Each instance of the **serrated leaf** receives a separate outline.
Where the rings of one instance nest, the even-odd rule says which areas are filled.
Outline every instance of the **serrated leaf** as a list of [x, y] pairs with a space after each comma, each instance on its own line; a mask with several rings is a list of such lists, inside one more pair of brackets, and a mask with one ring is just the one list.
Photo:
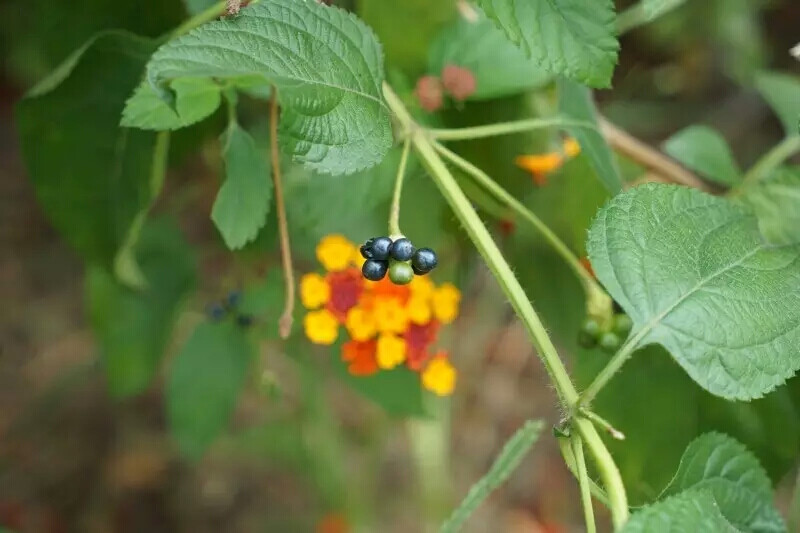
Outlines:
[[741, 172], [725, 139], [716, 131], [706, 126], [694, 125], [686, 128], [678, 132], [665, 141], [663, 147], [666, 152], [686, 166], [712, 181], [726, 185], [735, 185], [741, 181]]
[[125, 100], [141, 79], [143, 68], [155, 45], [153, 41], [118, 31], [109, 31], [94, 37], [17, 105], [17, 122], [23, 156], [39, 202], [54, 225], [69, 243], [86, 259], [112, 270], [117, 252], [125, 245], [138, 214], [151, 204], [153, 192], [150, 184], [156, 135], [152, 133], [121, 128], [117, 125]]
[[235, 407], [238, 396], [245, 382], [248, 368], [255, 355], [255, 346], [246, 336], [246, 331], [231, 320], [217, 323], [203, 323], [198, 326], [174, 360], [166, 390], [167, 413], [172, 434], [181, 452], [191, 458], [198, 459], [213, 441], [225, 428]]
[[282, 110], [280, 126], [280, 141], [285, 150], [297, 160], [316, 171], [333, 174], [349, 173], [372, 166], [382, 160], [392, 142], [389, 114], [382, 97], [383, 65], [381, 48], [371, 30], [353, 15], [338, 8], [324, 6], [314, 0], [263, 0], [257, 4], [246, 7], [235, 17], [206, 24], [162, 46], [153, 56], [147, 67], [147, 78], [154, 87], [163, 92], [167, 83], [176, 78], [191, 77], [227, 78], [259, 74], [277, 87]]
[[597, 129], [593, 130], [585, 128], [567, 128], [572, 136], [577, 140], [581, 148], [582, 153], [588, 157], [596, 173], [611, 194], [616, 194], [622, 189], [622, 183], [619, 171], [614, 156], [599, 129], [597, 113], [591, 91], [587, 88], [569, 80], [558, 79], [559, 110], [566, 116], [595, 125]]
[[645, 507], [634, 513], [619, 533], [683, 533], [687, 532], [730, 533], [741, 533], [723, 517], [713, 497], [710, 493], [702, 491], [690, 491], [679, 494]]
[[204, 78], [186, 78], [174, 80], [170, 85], [176, 96], [176, 109], [174, 110], [164, 102], [149, 84], [140, 85], [126, 103], [122, 116], [121, 123], [122, 127], [138, 128], [148, 130], [176, 130], [196, 123], [212, 114], [219, 107], [221, 100], [221, 87], [212, 80]]
[[592, 265], [598, 278], [634, 321], [633, 334], [637, 347], [655, 343], [663, 345], [697, 383], [712, 393], [725, 398], [747, 400], [759, 397], [782, 383], [800, 367], [800, 327], [800, 246], [773, 247], [764, 242], [759, 232], [756, 219], [748, 210], [696, 190], [667, 185], [648, 185], [632, 189], [619, 195], [600, 211], [589, 232], [588, 249]]
[[742, 200], [753, 208], [758, 219], [760, 230], [768, 242], [778, 245], [800, 243], [800, 167], [784, 167], [777, 170], [770, 178], [744, 188]]
[[800, 93], [800, 80], [795, 76], [774, 72], [762, 72], [756, 75], [755, 82], [756, 87], [781, 121], [787, 135], [797, 135], [800, 131]]
[[146, 288], [135, 290], [122, 285], [104, 270], [96, 267], [89, 270], [87, 282], [90, 318], [101, 349], [101, 356], [110, 393], [116, 397], [124, 397], [140, 393], [149, 386], [157, 370], [168, 342], [179, 305], [194, 283], [194, 268], [189, 247], [175, 227], [164, 223], [149, 223], [143, 230], [136, 249], [136, 258], [146, 280]]
[[583, 0], [476, 0], [478, 4], [491, 19], [505, 32], [508, 38], [545, 70], [555, 75], [562, 75], [593, 87], [609, 87], [619, 47], [616, 37], [614, 4], [609, 0], [594, 0], [590, 2]]
[[211, 217], [229, 249], [238, 249], [254, 239], [265, 223], [271, 205], [273, 185], [267, 162], [252, 137], [236, 123], [232, 121], [222, 140], [226, 174], [225, 180], [219, 191], [213, 206]]
[[473, 485], [464, 499], [440, 528], [440, 533], [451, 533], [459, 531], [471, 514], [483, 503], [490, 493], [504, 483], [515, 470], [533, 445], [538, 439], [543, 425], [541, 421], [528, 421], [510, 437], [486, 475]]
[[743, 531], [755, 533], [778, 533], [786, 531], [785, 525], [772, 503], [773, 496], [770, 480], [754, 455], [741, 444], [728, 436], [718, 433], [708, 433], [697, 438], [686, 448], [674, 478], [662, 495], [666, 496], [690, 490], [701, 490], [711, 493], [722, 515], [733, 525]]
[[496, 26], [483, 15], [476, 21], [469, 21], [462, 17], [441, 31], [430, 47], [428, 66], [429, 73], [439, 76], [446, 65], [456, 65], [467, 69], [474, 75], [476, 82], [476, 90], [466, 100], [479, 100], [497, 98], [540, 88], [551, 80], [551, 75], [540, 68], [536, 62], [525, 55], [518, 47], [514, 46]]

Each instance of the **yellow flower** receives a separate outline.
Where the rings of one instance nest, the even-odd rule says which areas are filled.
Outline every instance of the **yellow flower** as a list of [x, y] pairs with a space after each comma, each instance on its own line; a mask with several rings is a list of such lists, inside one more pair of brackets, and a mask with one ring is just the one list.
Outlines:
[[434, 285], [429, 276], [414, 276], [411, 282], [408, 286], [410, 289], [412, 296], [416, 297], [429, 298], [432, 294], [434, 290]]
[[315, 344], [330, 345], [334, 343], [338, 336], [338, 323], [334, 315], [326, 309], [321, 309], [316, 311], [312, 311], [306, 314], [304, 318], [304, 327], [305, 333], [309, 340]]
[[314, 273], [305, 274], [301, 279], [300, 284], [300, 295], [302, 303], [306, 308], [313, 309], [317, 308], [327, 303], [330, 297], [330, 288], [328, 284], [321, 275]]
[[433, 311], [434, 315], [438, 321], [444, 324], [451, 323], [458, 316], [458, 308], [461, 296], [457, 288], [451, 284], [446, 283], [434, 290], [432, 297]]
[[405, 342], [402, 338], [389, 334], [383, 334], [379, 336], [377, 343], [376, 357], [379, 368], [388, 370], [393, 368], [405, 361], [406, 355], [406, 346]]
[[574, 157], [581, 153], [581, 149], [579, 144], [573, 137], [569, 137], [564, 140], [563, 144], [563, 148], [564, 154], [570, 158]]
[[563, 162], [563, 155], [557, 152], [535, 155], [522, 155], [515, 158], [515, 164], [519, 167], [533, 174], [534, 178], [543, 176], [560, 168]]
[[358, 306], [349, 309], [346, 318], [345, 325], [352, 339], [358, 341], [365, 341], [371, 338], [376, 332], [375, 322], [371, 313]]
[[426, 324], [431, 321], [432, 312], [429, 298], [421, 297], [423, 296], [412, 295], [408, 302], [406, 307], [408, 316], [410, 321], [415, 324], [422, 325]]
[[406, 329], [408, 324], [409, 318], [405, 308], [396, 298], [376, 298], [373, 307], [373, 317], [378, 331], [382, 333], [391, 333], [402, 334]]
[[353, 246], [353, 253], [351, 257], [351, 261], [357, 268], [361, 269], [366, 259], [362, 256], [358, 246]]
[[318, 244], [316, 250], [316, 255], [319, 261], [327, 271], [335, 272], [343, 270], [350, 266], [353, 256], [357, 251], [355, 245], [343, 236], [336, 234], [325, 236]]
[[455, 388], [456, 378], [456, 370], [448, 360], [445, 352], [440, 351], [429, 363], [422, 373], [421, 378], [423, 387], [431, 391], [440, 396], [447, 396], [451, 394]]

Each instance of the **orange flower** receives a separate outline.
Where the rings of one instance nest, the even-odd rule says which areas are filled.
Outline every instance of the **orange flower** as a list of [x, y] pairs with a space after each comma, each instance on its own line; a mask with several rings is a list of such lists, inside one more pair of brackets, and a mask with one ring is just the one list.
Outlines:
[[581, 257], [580, 260], [581, 265], [585, 268], [590, 275], [596, 279], [596, 276], [590, 261], [588, 257]]
[[530, 172], [534, 182], [539, 186], [544, 186], [547, 182], [547, 176], [561, 167], [565, 161], [580, 154], [580, 146], [574, 138], [566, 138], [563, 142], [561, 152], [551, 152], [543, 154], [533, 155], [522, 155], [515, 158], [515, 164], [519, 167]]
[[376, 349], [376, 342], [375, 339], [363, 342], [352, 340], [343, 344], [341, 356], [343, 361], [348, 363], [348, 372], [355, 376], [365, 376], [373, 374], [378, 371], [378, 365], [375, 357]]

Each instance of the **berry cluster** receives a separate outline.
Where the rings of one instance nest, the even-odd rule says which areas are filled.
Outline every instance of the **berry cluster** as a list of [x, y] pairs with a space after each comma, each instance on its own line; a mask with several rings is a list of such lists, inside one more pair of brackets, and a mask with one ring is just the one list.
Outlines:
[[585, 348], [591, 348], [598, 346], [604, 351], [610, 353], [616, 352], [630, 332], [632, 328], [632, 319], [626, 314], [620, 313], [615, 315], [608, 326], [604, 327], [595, 319], [591, 317], [587, 318], [584, 322], [579, 333], [579, 344]]
[[366, 260], [362, 267], [362, 273], [365, 278], [372, 281], [378, 281], [384, 278], [388, 270], [389, 278], [394, 284], [403, 285], [410, 283], [415, 275], [425, 275], [436, 267], [438, 260], [435, 252], [429, 248], [416, 249], [410, 240], [404, 237], [393, 240], [386, 236], [370, 238], [360, 247], [360, 253]]
[[242, 327], [249, 327], [253, 322], [253, 316], [239, 312], [238, 307], [241, 303], [242, 297], [241, 291], [236, 290], [229, 293], [223, 302], [214, 302], [208, 306], [207, 311], [209, 318], [214, 321], [220, 321], [226, 317], [229, 313], [234, 313], [236, 323]]

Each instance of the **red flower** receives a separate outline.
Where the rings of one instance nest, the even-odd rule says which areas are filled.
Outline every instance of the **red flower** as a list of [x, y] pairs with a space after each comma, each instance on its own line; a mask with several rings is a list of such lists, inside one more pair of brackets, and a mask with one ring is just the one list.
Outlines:
[[411, 370], [420, 371], [431, 355], [429, 349], [432, 344], [436, 341], [440, 324], [434, 320], [424, 325], [410, 324], [405, 333], [405, 339], [407, 347], [406, 358], [406, 364]]
[[376, 349], [376, 339], [362, 342], [352, 340], [345, 343], [342, 347], [342, 360], [348, 364], [348, 371], [351, 375], [358, 376], [366, 376], [377, 372], [378, 368], [377, 362], [375, 357]]
[[337, 318], [340, 323], [344, 323], [349, 310], [357, 305], [364, 287], [363, 277], [357, 268], [349, 268], [345, 270], [337, 272], [329, 272], [325, 278], [330, 288], [330, 297], [325, 307]]

